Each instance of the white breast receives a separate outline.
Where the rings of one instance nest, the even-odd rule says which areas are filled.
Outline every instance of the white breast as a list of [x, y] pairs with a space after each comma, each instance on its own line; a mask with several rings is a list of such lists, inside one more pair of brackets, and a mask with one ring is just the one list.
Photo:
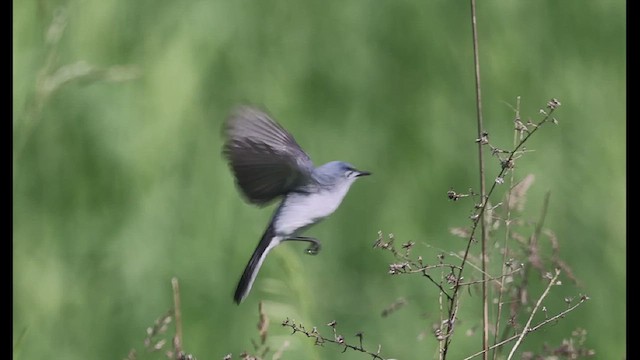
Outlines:
[[310, 226], [333, 213], [341, 203], [353, 181], [346, 181], [333, 188], [330, 191], [323, 189], [316, 193], [309, 194], [299, 193], [292, 193], [286, 196], [275, 221], [275, 231], [277, 235], [285, 237], [294, 235], [299, 229]]

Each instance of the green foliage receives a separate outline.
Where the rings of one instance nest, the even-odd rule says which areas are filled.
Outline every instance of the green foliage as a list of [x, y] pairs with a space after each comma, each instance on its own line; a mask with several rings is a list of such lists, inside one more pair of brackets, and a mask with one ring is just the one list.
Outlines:
[[[379, 230], [416, 243], [413, 252], [435, 262], [435, 247], [457, 253], [467, 244], [449, 233], [449, 228], [469, 225], [470, 204], [449, 202], [446, 191], [478, 188], [474, 85], [468, 2], [392, 1], [79, 1], [13, 2], [13, 331], [15, 359], [122, 359], [134, 348], [142, 348], [146, 328], [172, 306], [171, 276], [181, 280], [184, 348], [201, 359], [221, 359], [225, 354], [251, 350], [259, 300], [272, 321], [269, 338], [275, 348], [290, 340], [282, 359], [364, 359], [364, 354], [321, 348], [277, 325], [288, 317], [311, 327], [337, 320], [346, 338], [362, 330], [368, 348], [382, 344], [383, 354], [401, 359], [429, 358], [438, 352], [430, 324], [437, 318], [437, 289], [421, 277], [392, 277], [387, 274], [390, 257], [372, 248]], [[604, 359], [625, 358], [626, 299], [625, 2], [529, 2], [480, 2], [478, 20], [485, 124], [494, 145], [512, 145], [515, 98], [522, 96], [522, 119], [533, 118], [552, 96], [561, 100], [560, 126], [544, 129], [526, 147], [533, 150], [517, 163], [516, 176], [537, 175], [524, 212], [534, 218], [540, 213], [546, 191], [552, 194], [545, 226], [554, 230], [560, 242], [560, 254], [581, 281], [579, 286], [567, 285], [549, 311], [562, 309], [562, 297], [587, 292], [592, 300], [559, 322], [526, 339], [520, 349], [532, 352], [559, 343], [577, 328], [588, 329], [586, 344]], [[375, 174], [355, 184], [337, 213], [308, 232], [324, 242], [318, 256], [303, 255], [304, 245], [285, 244], [271, 252], [247, 300], [240, 307], [232, 303], [233, 288], [273, 209], [257, 209], [242, 202], [221, 154], [220, 126], [231, 107], [246, 102], [265, 106], [294, 136], [317, 164], [340, 158]], [[450, 356], [456, 359], [480, 350], [480, 333], [459, 339]], [[466, 297], [465, 326], [472, 327], [482, 318], [479, 296]], [[385, 318], [379, 314], [399, 297], [407, 298], [407, 305]], [[500, 164], [490, 159], [488, 174], [498, 174]]]

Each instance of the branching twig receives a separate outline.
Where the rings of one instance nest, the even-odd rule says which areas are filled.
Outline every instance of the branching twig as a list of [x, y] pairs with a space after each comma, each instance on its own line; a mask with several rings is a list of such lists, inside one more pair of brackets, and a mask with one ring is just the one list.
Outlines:
[[[555, 118], [551, 116], [560, 103], [557, 99], [551, 99], [547, 104], [548, 111], [540, 110], [544, 116], [527, 134], [515, 147], [510, 153], [507, 159], [500, 161], [503, 165], [496, 179], [502, 179], [506, 172], [511, 169], [520, 148], [530, 139], [532, 135], [536, 133], [542, 125], [548, 122], [556, 122]], [[468, 258], [471, 246], [475, 238], [475, 233], [484, 215], [487, 203], [500, 181], [494, 181], [490, 189], [477, 207], [478, 212], [473, 218], [473, 222], [467, 244], [459, 270], [457, 278], [460, 282]], [[456, 313], [455, 310], [460, 288], [459, 283], [454, 289], [450, 302], [449, 311], [449, 320], [452, 325], [454, 322]], [[445, 356], [452, 337], [448, 337], [444, 350]]]
[[389, 274], [394, 275], [412, 273], [420, 273], [436, 286], [450, 300], [452, 299], [451, 295], [445, 290], [441, 283], [435, 280], [427, 271], [428, 270], [436, 268], [450, 268], [452, 274], [455, 269], [460, 269], [458, 265], [440, 263], [431, 265], [425, 265], [421, 256], [419, 256], [416, 261], [408, 256], [414, 244], [413, 242], [409, 242], [402, 245], [405, 250], [404, 254], [400, 253], [394, 246], [394, 238], [392, 234], [389, 235], [389, 241], [385, 242], [381, 231], [379, 231], [377, 239], [373, 246], [375, 248], [380, 248], [390, 251], [396, 259], [404, 261], [401, 263], [389, 265]]
[[[586, 301], [589, 300], [589, 296], [583, 295], [579, 302], [563, 311], [552, 317], [551, 317], [532, 327], [527, 330], [526, 333], [530, 333], [536, 331], [544, 326], [561, 318], [581, 305]], [[492, 350], [504, 345], [508, 343], [521, 337], [524, 331], [491, 346], [488, 350]], [[487, 350], [483, 350], [472, 355], [468, 357], [464, 358], [464, 360], [469, 360], [483, 354]]]
[[[486, 283], [492, 281], [500, 280], [515, 274], [523, 270], [523, 267], [519, 267], [507, 273], [505, 273], [499, 276], [485, 278], [487, 279], [473, 281], [465, 282], [458, 283], [458, 286], [467, 286], [482, 283]], [[504, 286], [502, 282], [497, 283], [502, 287]]]
[[530, 330], [530, 326], [533, 319], [542, 302], [548, 294], [552, 286], [557, 285], [557, 279], [560, 274], [560, 270], [556, 268], [555, 272], [555, 276], [553, 276], [545, 290], [538, 300], [525, 326], [517, 340], [516, 343], [509, 354], [507, 360], [511, 360], [516, 350], [521, 343], [524, 337]]
[[342, 335], [338, 335], [336, 329], [336, 323], [334, 320], [326, 325], [330, 326], [333, 330], [334, 335], [333, 339], [322, 336], [318, 331], [316, 327], [313, 327], [311, 331], [307, 330], [303, 325], [294, 323], [296, 322], [287, 318], [283, 321], [282, 325], [291, 328], [294, 334], [298, 332], [315, 339], [315, 345], [323, 346], [327, 342], [337, 344], [344, 346], [343, 352], [345, 352], [349, 349], [365, 353], [371, 356], [372, 359], [379, 360], [386, 360], [380, 355], [381, 347], [379, 344], [377, 351], [373, 352], [365, 349], [363, 346], [363, 333], [361, 332], [356, 333], [355, 336], [359, 338], [359, 345], [353, 345], [348, 343]]

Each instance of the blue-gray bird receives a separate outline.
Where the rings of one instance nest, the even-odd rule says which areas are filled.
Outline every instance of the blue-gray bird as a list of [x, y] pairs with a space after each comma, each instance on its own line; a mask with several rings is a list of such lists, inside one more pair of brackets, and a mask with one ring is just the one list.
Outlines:
[[275, 211], [262, 237], [248, 263], [239, 281], [233, 299], [238, 305], [246, 298], [267, 255], [272, 249], [284, 241], [292, 240], [310, 242], [307, 253], [316, 254], [321, 247], [317, 239], [300, 236], [303, 231], [330, 215], [337, 209], [353, 183], [360, 176], [370, 175], [370, 172], [357, 170], [349, 163], [338, 161], [332, 161], [316, 168], [309, 157], [288, 132], [264, 112], [252, 107], [245, 106], [235, 110], [227, 120], [224, 129], [225, 143], [222, 151], [235, 177], [236, 183], [241, 192], [250, 203], [263, 207], [276, 199], [281, 198], [281, 202]]

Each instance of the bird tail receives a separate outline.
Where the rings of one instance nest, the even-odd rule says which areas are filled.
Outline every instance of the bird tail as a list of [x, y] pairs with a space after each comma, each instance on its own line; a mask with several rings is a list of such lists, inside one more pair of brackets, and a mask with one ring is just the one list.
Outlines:
[[258, 272], [269, 251], [279, 243], [277, 240], [273, 224], [272, 222], [265, 231], [258, 245], [254, 251], [248, 263], [245, 268], [237, 286], [234, 296], [234, 301], [238, 304], [240, 304], [248, 294], [254, 282]]

